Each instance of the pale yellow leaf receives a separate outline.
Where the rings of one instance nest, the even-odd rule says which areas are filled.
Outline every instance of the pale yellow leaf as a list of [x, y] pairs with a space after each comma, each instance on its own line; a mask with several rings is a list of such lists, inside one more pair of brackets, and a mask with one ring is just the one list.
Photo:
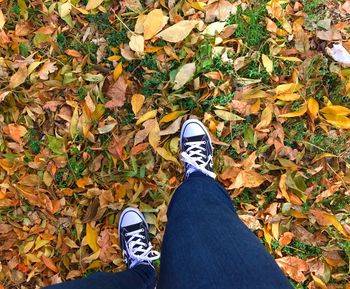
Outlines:
[[70, 123], [70, 127], [69, 129], [72, 140], [77, 134], [78, 123], [79, 117], [79, 112], [78, 107], [75, 107]]
[[232, 121], [243, 120], [245, 119], [237, 115], [232, 113], [232, 112], [221, 110], [216, 110], [214, 111], [217, 116], [226, 121]]
[[147, 15], [145, 19], [143, 24], [143, 28], [144, 36], [145, 40], [149, 40], [159, 32], [162, 30], [162, 29], [166, 24], [168, 20], [168, 17], [164, 16], [162, 10], [160, 9], [154, 9]]
[[25, 63], [22, 63], [19, 68], [15, 74], [11, 76], [9, 84], [10, 89], [11, 88], [15, 88], [24, 83], [27, 76], [27, 67]]
[[309, 98], [307, 103], [308, 113], [311, 119], [315, 119], [319, 111], [319, 105], [317, 101], [312, 97], [310, 98]]
[[141, 94], [134, 94], [132, 97], [131, 101], [132, 109], [135, 115], [139, 112], [143, 105], [145, 98], [145, 96]]
[[289, 93], [285, 94], [282, 94], [276, 95], [276, 98], [283, 101], [293, 101], [297, 100], [301, 97], [300, 94], [296, 93]]
[[86, 241], [89, 246], [95, 253], [99, 251], [100, 248], [97, 242], [98, 236], [98, 230], [95, 228], [91, 227], [89, 223], [86, 226]]
[[156, 117], [157, 113], [157, 110], [154, 110], [150, 111], [141, 116], [137, 121], [136, 124], [137, 125], [141, 124], [147, 120], [151, 119]]
[[196, 66], [195, 63], [187, 63], [181, 67], [175, 77], [175, 84], [173, 88], [175, 90], [182, 88], [194, 75], [196, 70]]
[[321, 153], [323, 154], [316, 155], [314, 159], [313, 159], [311, 163], [313, 164], [314, 163], [324, 158], [331, 157], [336, 157], [336, 155], [329, 153]]
[[283, 117], [288, 118], [293, 117], [297, 117], [301, 116], [305, 114], [307, 110], [307, 106], [305, 105], [303, 105], [303, 106], [300, 110], [284, 114], [279, 115], [279, 117]]
[[350, 114], [350, 109], [346, 107], [338, 105], [329, 105], [331, 106], [327, 106], [321, 109], [320, 111], [325, 114], [329, 114], [339, 116], [346, 116]]
[[165, 159], [165, 160], [174, 162], [175, 163], [179, 166], [180, 166], [180, 164], [176, 158], [169, 152], [165, 149], [160, 147], [159, 146], [156, 150], [159, 155]]
[[[142, 34], [144, 33], [144, 24], [147, 18], [147, 15], [141, 14], [137, 19], [134, 30], [135, 30], [135, 33]], [[147, 40], [145, 37], [145, 36], [144, 34], [144, 38]]]
[[175, 111], [170, 113], [163, 117], [160, 121], [160, 123], [165, 123], [170, 122], [176, 119], [180, 116], [184, 115], [187, 111], [181, 110], [183, 111]]
[[268, 75], [271, 75], [273, 71], [273, 64], [272, 60], [267, 56], [268, 55], [262, 54], [262, 61], [263, 65], [268, 73], [270, 74]]
[[160, 130], [158, 122], [155, 119], [155, 122], [151, 129], [148, 137], [150, 145], [156, 150], [159, 145], [160, 141]]
[[224, 28], [226, 24], [226, 22], [216, 22], [212, 23], [206, 27], [202, 34], [209, 36], [215, 36], [223, 31]]
[[62, 4], [60, 3], [59, 2], [58, 8], [59, 14], [61, 18], [63, 18], [69, 15], [71, 11], [72, 7], [71, 3], [69, 2], [67, 2]]
[[183, 20], [166, 29], [158, 34], [157, 36], [161, 38], [166, 41], [176, 43], [181, 41], [185, 39], [190, 33], [193, 29], [198, 23], [198, 21], [196, 20]]
[[130, 39], [129, 45], [130, 49], [140, 54], [142, 54], [144, 51], [144, 40], [143, 36], [135, 34], [133, 34]]
[[287, 57], [277, 56], [276, 58], [287, 61], [296, 62], [302, 62], [302, 60], [296, 57]]
[[119, 62], [116, 66], [113, 72], [113, 79], [116, 80], [119, 78], [122, 73], [123, 69], [122, 62]]
[[338, 128], [345, 129], [350, 129], [350, 118], [346, 117], [347, 116], [328, 114], [326, 114], [324, 115], [327, 122]]
[[103, 3], [104, 0], [89, 0], [86, 7], [86, 10], [91, 10], [96, 8]]
[[273, 113], [273, 111], [270, 105], [263, 110], [263, 111], [261, 115], [261, 120], [257, 126], [256, 129], [262, 129], [267, 127], [271, 124]]
[[2, 11], [0, 8], [0, 30], [3, 29], [4, 26], [6, 22], [5, 16], [4, 16]]

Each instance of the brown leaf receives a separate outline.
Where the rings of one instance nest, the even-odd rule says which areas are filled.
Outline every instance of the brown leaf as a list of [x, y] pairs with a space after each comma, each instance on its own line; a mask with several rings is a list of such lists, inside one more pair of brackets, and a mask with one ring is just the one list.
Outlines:
[[126, 100], [126, 95], [127, 83], [123, 77], [119, 77], [118, 80], [108, 87], [106, 94], [107, 96], [111, 98], [111, 100], [105, 103], [105, 107], [110, 109], [123, 106]]
[[303, 260], [293, 256], [286, 256], [288, 257], [284, 257], [276, 259], [277, 264], [278, 264], [283, 271], [291, 278], [297, 282], [303, 282], [306, 278], [303, 272], [309, 271], [309, 267], [307, 263]]
[[51, 62], [50, 60], [47, 60], [41, 67], [38, 73], [39, 78], [43, 80], [48, 80], [49, 76], [49, 74], [54, 72], [58, 69], [55, 64], [55, 62]]
[[236, 14], [237, 10], [236, 6], [235, 6], [228, 1], [226, 0], [220, 0], [211, 4], [206, 7], [206, 16], [205, 21], [208, 22], [212, 22], [216, 19], [221, 20], [219, 21], [224, 21], [228, 20], [228, 19], [231, 14]]
[[52, 258], [47, 257], [43, 255], [42, 258], [43, 263], [51, 270], [56, 273], [60, 271], [58, 269], [57, 267], [52, 259]]

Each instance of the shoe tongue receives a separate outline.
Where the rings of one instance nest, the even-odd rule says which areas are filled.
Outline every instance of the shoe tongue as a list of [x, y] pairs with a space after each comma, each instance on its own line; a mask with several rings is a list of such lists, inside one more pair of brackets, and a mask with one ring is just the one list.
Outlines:
[[204, 136], [206, 135], [196, 135], [198, 136], [194, 136], [188, 137], [186, 138], [186, 142], [195, 142], [202, 141]]

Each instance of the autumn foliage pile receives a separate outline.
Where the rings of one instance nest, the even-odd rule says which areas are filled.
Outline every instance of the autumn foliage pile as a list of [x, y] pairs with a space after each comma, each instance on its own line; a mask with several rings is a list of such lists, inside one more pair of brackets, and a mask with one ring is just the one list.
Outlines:
[[183, 169], [178, 160], [180, 125], [189, 117], [197, 117], [209, 128], [215, 148], [215, 168], [220, 182], [227, 188], [243, 221], [261, 240], [296, 288], [349, 288], [350, 236], [350, 98], [350, 46], [349, 35], [350, 1], [229, 0], [145, 0], [59, 0], [0, 0], [0, 288], [35, 288], [66, 280], [83, 277], [97, 271], [119, 271], [125, 268], [121, 257], [116, 226], [121, 210], [127, 206], [136, 206], [146, 215], [155, 247], [159, 249], [166, 223], [166, 209], [174, 189], [181, 183]]

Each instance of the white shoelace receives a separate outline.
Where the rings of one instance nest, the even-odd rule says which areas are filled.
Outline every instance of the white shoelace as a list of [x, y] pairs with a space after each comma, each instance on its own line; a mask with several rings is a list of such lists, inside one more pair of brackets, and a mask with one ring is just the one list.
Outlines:
[[196, 141], [194, 142], [188, 142], [184, 143], [185, 147], [187, 146], [189, 147], [185, 149], [185, 151], [181, 153], [182, 158], [181, 159], [183, 162], [189, 164], [189, 168], [187, 170], [187, 176], [191, 173], [195, 171], [200, 171], [204, 174], [209, 176], [215, 179], [217, 175], [213, 172], [206, 169], [206, 167], [211, 161], [212, 163], [212, 157], [213, 156], [209, 155], [207, 161], [204, 160], [208, 157], [203, 153], [206, 149], [202, 147], [207, 143], [204, 141]]
[[153, 248], [150, 242], [147, 247], [146, 249], [145, 247], [145, 243], [140, 240], [145, 239], [144, 235], [139, 234], [144, 231], [144, 229], [140, 229], [125, 234], [125, 236], [131, 236], [131, 237], [127, 242], [127, 249], [130, 257], [132, 261], [130, 267], [131, 268], [140, 263], [141, 262], [146, 262], [153, 266], [152, 261], [156, 260], [160, 257], [160, 253], [154, 250], [152, 250]]

